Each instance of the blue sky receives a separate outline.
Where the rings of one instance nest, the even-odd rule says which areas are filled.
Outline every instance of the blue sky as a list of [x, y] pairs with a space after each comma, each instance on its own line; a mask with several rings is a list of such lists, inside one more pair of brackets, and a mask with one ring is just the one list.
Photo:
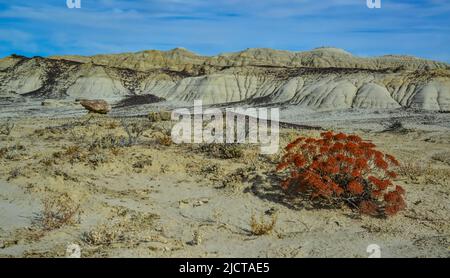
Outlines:
[[205, 56], [257, 47], [266, 47], [296, 51], [307, 50], [322, 46], [340, 47], [360, 56], [371, 56], [389, 54], [404, 54], [450, 62], [450, 0], [382, 0], [382, 9], [367, 9], [366, 0], [81, 0], [82, 9], [67, 9], [66, 0], [0, 0], [0, 57], [14, 53], [30, 56], [40, 55], [73, 54], [88, 55], [102, 53], [130, 52], [151, 49], [167, 50], [177, 47], [184, 47]]

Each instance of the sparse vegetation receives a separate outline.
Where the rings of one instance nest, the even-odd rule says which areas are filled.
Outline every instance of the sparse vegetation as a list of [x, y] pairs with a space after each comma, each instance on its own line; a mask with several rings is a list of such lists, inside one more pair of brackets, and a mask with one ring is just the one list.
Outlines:
[[249, 179], [249, 174], [248, 169], [242, 168], [238, 168], [233, 172], [223, 177], [222, 182], [224, 188], [232, 189], [234, 191], [238, 191], [243, 189], [243, 183]]
[[111, 149], [123, 147], [128, 145], [130, 141], [129, 140], [127, 144], [125, 137], [113, 135], [114, 134], [108, 134], [95, 138], [89, 145], [87, 150], [92, 151], [96, 149]]
[[77, 216], [80, 212], [79, 207], [67, 193], [63, 193], [58, 196], [44, 200], [43, 205], [43, 210], [37, 218], [39, 224], [44, 231], [49, 231], [61, 228], [62, 226], [67, 225], [75, 224], [77, 220]]
[[165, 146], [171, 146], [173, 143], [171, 136], [164, 134], [163, 134], [159, 136], [158, 135], [157, 140], [158, 144]]
[[0, 159], [4, 158], [4, 159], [8, 160], [12, 160], [16, 161], [21, 159], [22, 157], [26, 155], [26, 152], [27, 150], [25, 146], [21, 144], [14, 144], [14, 145], [7, 147], [0, 148]]
[[95, 168], [96, 167], [107, 162], [108, 162], [109, 159], [108, 159], [107, 155], [106, 155], [102, 153], [91, 153], [90, 155], [89, 153], [88, 160], [89, 164]]
[[142, 158], [136, 162], [131, 166], [136, 169], [143, 169], [147, 166], [152, 166], [153, 162], [152, 158], [150, 157], [146, 157], [148, 158]]
[[90, 231], [86, 232], [83, 233], [81, 239], [86, 243], [90, 245], [96, 246], [105, 245], [109, 245], [117, 241], [121, 238], [123, 237], [123, 231], [120, 229], [115, 229], [107, 225], [103, 224]]
[[33, 132], [38, 136], [43, 136], [47, 134], [56, 135], [62, 135], [67, 133], [71, 134], [73, 138], [77, 139], [77, 136], [75, 136], [74, 129], [77, 127], [84, 127], [88, 126], [91, 122], [93, 118], [92, 114], [85, 120], [78, 120], [70, 121], [61, 125], [55, 126], [49, 126], [42, 129], [37, 129]]
[[4, 135], [9, 136], [14, 128], [15, 127], [15, 123], [13, 123], [11, 119], [6, 119], [8, 120], [4, 123], [0, 124], [0, 135]]
[[125, 209], [118, 207], [117, 216], [111, 219], [109, 223], [103, 223], [93, 228], [92, 230], [84, 232], [81, 236], [81, 240], [87, 244], [94, 246], [108, 246], [117, 243], [125, 243], [130, 244], [141, 241], [145, 241], [145, 238], [141, 238], [137, 232], [144, 230], [148, 231], [153, 225], [154, 220], [158, 218], [156, 214], [138, 212], [124, 208]]
[[433, 159], [440, 162], [444, 163], [448, 165], [450, 165], [450, 151], [446, 151], [444, 152], [440, 152], [433, 155], [432, 158]]
[[427, 183], [440, 183], [446, 181], [450, 176], [450, 169], [446, 168], [435, 168], [429, 163], [417, 161], [413, 162], [404, 163], [399, 166], [398, 171], [399, 176], [405, 177], [409, 180], [417, 183], [421, 181]]
[[[283, 153], [268, 156], [260, 155], [258, 146], [250, 144], [209, 144], [199, 145], [183, 144], [174, 146], [164, 142], [165, 138], [170, 139], [171, 122], [146, 123], [146, 118], [126, 118], [128, 123], [147, 124], [152, 127], [140, 134], [135, 144], [129, 147], [127, 134], [120, 124], [120, 119], [99, 116], [85, 126], [77, 125], [65, 130], [66, 122], [76, 122], [76, 119], [54, 119], [35, 123], [27, 119], [18, 121], [12, 135], [1, 140], [6, 144], [0, 147], [0, 162], [4, 179], [5, 201], [14, 202], [23, 207], [23, 221], [17, 221], [18, 228], [11, 232], [6, 228], [0, 232], [0, 256], [25, 249], [19, 256], [64, 256], [66, 243], [75, 242], [82, 245], [83, 257], [113, 257], [126, 248], [130, 254], [149, 256], [177, 256], [189, 253], [200, 256], [205, 252], [203, 246], [216, 237], [221, 237], [233, 248], [245, 241], [252, 249], [251, 255], [269, 255], [286, 257], [323, 255], [327, 247], [321, 241], [318, 253], [310, 253], [312, 249], [290, 244], [302, 238], [318, 238], [315, 232], [324, 228], [334, 231], [347, 229], [360, 241], [361, 229], [381, 234], [390, 240], [395, 240], [407, 234], [405, 241], [410, 243], [427, 235], [431, 231], [448, 231], [445, 212], [450, 169], [446, 162], [448, 134], [439, 132], [382, 133], [358, 130], [376, 142], [383, 142], [384, 149], [392, 151], [406, 162], [396, 166], [386, 156], [382, 157], [389, 165], [388, 170], [399, 174], [389, 173], [392, 183], [377, 201], [383, 206], [375, 207], [363, 203], [365, 197], [375, 186], [370, 182], [360, 182], [364, 189], [361, 197], [356, 197], [361, 188], [344, 182], [346, 175], [328, 175], [345, 191], [339, 195], [312, 197], [312, 181], [308, 190], [300, 190], [294, 179], [288, 188], [281, 190], [278, 183], [291, 177], [292, 169], [299, 173], [312, 167], [312, 163], [297, 168], [294, 161], [286, 169], [274, 174], [274, 165], [279, 163]], [[410, 209], [387, 221], [362, 217], [357, 213], [376, 210], [376, 216], [385, 216], [386, 201], [384, 194], [395, 190], [398, 182], [408, 190]], [[301, 135], [320, 141], [317, 130], [283, 129], [280, 142], [287, 145]], [[338, 156], [339, 152], [329, 156], [321, 156], [304, 146], [306, 138], [291, 153], [317, 157], [320, 162]], [[435, 254], [440, 256], [445, 248], [440, 246], [447, 243], [428, 240], [429, 248], [410, 255]], [[347, 206], [355, 209], [353, 214], [347, 210], [302, 210], [298, 218], [298, 208], [339, 208]], [[63, 191], [73, 200], [66, 208], [57, 200]], [[85, 200], [88, 206], [80, 219], [81, 211], [75, 198]], [[144, 216], [147, 211], [161, 215], [161, 221], [153, 221], [154, 215]], [[374, 176], [383, 182], [384, 171], [377, 169]], [[218, 244], [218, 256], [230, 249]], [[42, 138], [32, 132], [37, 129], [44, 130]], [[355, 160], [350, 165], [356, 165], [357, 156], [342, 154]], [[177, 229], [180, 223], [190, 225], [185, 229]], [[399, 202], [392, 196], [386, 196], [391, 203]], [[331, 147], [339, 141], [333, 135]], [[35, 215], [31, 226], [26, 220]], [[39, 202], [41, 198], [46, 205], [41, 207]], [[271, 248], [264, 249], [268, 242], [272, 244]], [[368, 159], [368, 165], [376, 161]], [[8, 246], [2, 249], [2, 241]], [[45, 129], [49, 124], [55, 128]], [[328, 169], [322, 164], [324, 173]], [[329, 237], [334, 241], [340, 237]], [[362, 173], [364, 179], [370, 177]]]
[[209, 157], [214, 158], [228, 159], [239, 158], [243, 157], [244, 152], [242, 144], [228, 144], [222, 143], [220, 144], [212, 143], [210, 144], [204, 144], [200, 145], [200, 151], [208, 155]]
[[126, 142], [126, 146], [130, 146], [134, 145], [138, 143], [139, 139], [143, 134], [144, 132], [152, 127], [152, 123], [143, 121], [130, 122], [123, 119], [121, 122], [122, 126], [126, 132], [128, 136], [128, 140]]

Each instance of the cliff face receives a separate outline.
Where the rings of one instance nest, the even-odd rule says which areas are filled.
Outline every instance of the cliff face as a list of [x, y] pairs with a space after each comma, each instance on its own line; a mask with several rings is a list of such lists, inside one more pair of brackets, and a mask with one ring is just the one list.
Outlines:
[[448, 64], [402, 56], [387, 56], [372, 58], [361, 58], [339, 49], [329, 48], [321, 48], [306, 52], [292, 52], [267, 49], [249, 49], [241, 52], [225, 54], [211, 57], [199, 56], [184, 49], [176, 49], [169, 51], [146, 51], [135, 53], [90, 56], [57, 56], [48, 58], [12, 56], [0, 60], [0, 97], [23, 96], [49, 98], [119, 98], [129, 95], [152, 94], [169, 100], [190, 102], [196, 99], [201, 99], [207, 104], [214, 104], [234, 102], [281, 105], [289, 104], [316, 109], [377, 108], [411, 107], [434, 110], [450, 110], [450, 68]]

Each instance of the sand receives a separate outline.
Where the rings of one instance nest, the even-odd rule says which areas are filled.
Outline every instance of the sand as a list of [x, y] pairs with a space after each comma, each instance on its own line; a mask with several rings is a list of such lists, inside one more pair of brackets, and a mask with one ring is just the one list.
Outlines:
[[[361, 215], [349, 208], [335, 209], [311, 209], [293, 206], [273, 177], [275, 167], [280, 155], [259, 155], [257, 146], [244, 146], [242, 158], [223, 159], [204, 152], [194, 145], [166, 145], [162, 139], [169, 123], [161, 123], [146, 130], [135, 146], [111, 146], [111, 139], [126, 135], [120, 123], [120, 111], [108, 116], [96, 116], [90, 119], [83, 111], [54, 107], [51, 113], [22, 113], [2, 108], [2, 123], [9, 116], [14, 116], [15, 127], [9, 136], [0, 135], [0, 147], [5, 148], [0, 160], [0, 257], [65, 257], [68, 244], [74, 243], [81, 246], [81, 257], [368, 257], [367, 246], [374, 243], [381, 247], [381, 257], [449, 257], [450, 247], [450, 165], [447, 160], [450, 149], [450, 136], [448, 114], [433, 113], [433, 119], [426, 118], [429, 113], [396, 111], [403, 122], [403, 128], [382, 132], [394, 117], [382, 113], [340, 112], [302, 113], [294, 118], [285, 111], [281, 118], [290, 118], [297, 123], [312, 124], [357, 134], [374, 142], [380, 150], [395, 155], [405, 166], [406, 171], [395, 181], [406, 189], [407, 209], [394, 217], [382, 219]], [[59, 207], [70, 215], [69, 220], [59, 225], [45, 224], [45, 212]], [[251, 227], [252, 215], [268, 223], [276, 218], [273, 230], [265, 235], [253, 235]], [[320, 131], [296, 129], [281, 129], [281, 147], [299, 134], [317, 136]], [[146, 121], [146, 118], [129, 118], [128, 121]], [[70, 111], [59, 114], [54, 111]], [[385, 115], [381, 120], [376, 115]]]

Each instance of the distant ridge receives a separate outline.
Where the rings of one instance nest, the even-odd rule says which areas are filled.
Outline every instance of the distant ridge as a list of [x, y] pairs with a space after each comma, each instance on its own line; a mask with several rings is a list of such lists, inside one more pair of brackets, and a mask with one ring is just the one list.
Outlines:
[[51, 98], [91, 98], [122, 99], [129, 96], [150, 95], [170, 101], [191, 103], [195, 99], [201, 99], [207, 104], [240, 103], [284, 106], [291, 105], [313, 109], [337, 109], [360, 108], [377, 109], [414, 108], [450, 111], [450, 66], [445, 63], [416, 58], [408, 56], [390, 55], [368, 58], [357, 57], [344, 50], [331, 47], [322, 47], [308, 51], [296, 52], [263, 48], [251, 48], [231, 53], [224, 53], [214, 56], [201, 56], [183, 48], [176, 48], [168, 51], [148, 50], [132, 53], [86, 56], [72, 55], [28, 58], [23, 56], [13, 55], [0, 60], [0, 96], [8, 99], [28, 97]]
[[204, 65], [216, 67], [223, 66], [272, 65], [290, 67], [330, 67], [375, 69], [394, 68], [401, 67], [412, 70], [423, 69], [450, 68], [446, 63], [422, 59], [409, 56], [390, 55], [368, 58], [357, 57], [342, 49], [330, 47], [320, 47], [309, 51], [302, 51], [296, 52], [266, 48], [249, 48], [242, 51], [229, 53], [224, 53], [214, 56], [201, 56], [184, 48], [177, 48], [167, 51], [149, 50], [132, 53], [96, 55], [92, 56], [79, 56], [73, 55], [48, 57], [54, 59], [63, 59], [77, 61], [86, 63], [89, 62], [101, 65], [126, 68], [143, 71], [162, 67], [181, 71], [184, 67]]

